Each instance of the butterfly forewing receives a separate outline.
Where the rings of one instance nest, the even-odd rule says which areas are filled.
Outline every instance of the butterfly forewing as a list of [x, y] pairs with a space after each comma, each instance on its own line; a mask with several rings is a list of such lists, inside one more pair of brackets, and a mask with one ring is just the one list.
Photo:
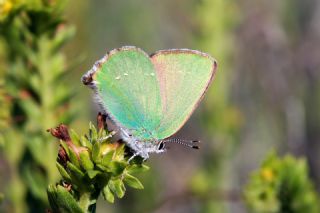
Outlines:
[[155, 67], [160, 88], [162, 107], [162, 117], [158, 128], [155, 130], [158, 138], [161, 139], [169, 137], [180, 129], [190, 116], [200, 101], [207, 89], [214, 75], [216, 68], [216, 61], [208, 55], [197, 51], [189, 50], [166, 50], [164, 51], [160, 51], [151, 56], [151, 59]]
[[140, 49], [133, 47], [125, 47], [120, 49], [111, 51], [102, 61], [100, 67], [93, 76], [99, 98], [103, 106], [112, 119], [120, 126], [130, 130], [130, 129], [135, 130], [137, 134], [146, 139], [152, 136], [148, 134], [159, 125], [162, 113], [161, 108], [161, 100], [159, 86], [154, 66], [147, 55]]

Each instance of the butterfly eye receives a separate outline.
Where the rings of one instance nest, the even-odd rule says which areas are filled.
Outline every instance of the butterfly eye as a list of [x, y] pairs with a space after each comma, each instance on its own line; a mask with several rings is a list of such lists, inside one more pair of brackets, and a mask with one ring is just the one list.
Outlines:
[[158, 150], [160, 150], [164, 149], [165, 145], [166, 144], [162, 141], [161, 141], [158, 146]]

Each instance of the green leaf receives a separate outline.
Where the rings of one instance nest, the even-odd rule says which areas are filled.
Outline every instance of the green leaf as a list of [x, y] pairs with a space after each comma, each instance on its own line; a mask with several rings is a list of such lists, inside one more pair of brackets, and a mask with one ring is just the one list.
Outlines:
[[131, 175], [127, 174], [126, 173], [124, 180], [125, 183], [129, 186], [136, 189], [144, 189], [144, 188], [141, 182], [135, 177]]
[[101, 139], [105, 138], [106, 136], [106, 131], [102, 128], [98, 130], [98, 138]]
[[59, 185], [58, 186], [50, 185], [49, 186], [47, 190], [48, 199], [53, 212], [68, 213], [84, 213], [84, 212], [70, 193], [63, 187]]
[[125, 146], [125, 144], [121, 144], [118, 148], [117, 146], [116, 153], [115, 155], [118, 156], [122, 156], [120, 157], [124, 156]]
[[98, 163], [95, 165], [96, 167], [97, 168], [104, 172], [110, 172], [110, 169], [107, 167], [106, 167], [99, 163]]
[[70, 160], [72, 163], [73, 164], [77, 167], [80, 168], [80, 165], [78, 157], [75, 152], [74, 152], [72, 148], [69, 148], [69, 153], [68, 153], [69, 155], [68, 156]]
[[143, 164], [140, 165], [134, 164], [132, 165], [131, 165], [126, 169], [128, 173], [133, 174], [137, 173], [141, 173], [149, 170], [150, 168], [147, 166]]
[[111, 203], [114, 203], [114, 196], [110, 189], [108, 185], [107, 185], [103, 188], [102, 195], [103, 193], [103, 198], [107, 201]]
[[102, 165], [106, 166], [107, 168], [111, 162], [112, 159], [114, 154], [114, 151], [111, 151], [109, 152], [105, 155], [103, 157], [102, 161]]
[[69, 133], [72, 143], [76, 145], [77, 146], [81, 146], [80, 139], [76, 132], [75, 131], [71, 129], [69, 132]]
[[80, 155], [80, 162], [82, 166], [85, 170], [92, 170], [94, 167], [94, 165], [90, 158], [90, 156], [88, 152], [89, 151], [81, 151], [79, 157]]
[[125, 190], [126, 190], [124, 185], [122, 181], [123, 180], [117, 179], [113, 180], [110, 180], [108, 184], [109, 187], [112, 192], [117, 195], [118, 198], [122, 198], [125, 194]]
[[88, 139], [84, 136], [81, 136], [81, 138], [80, 142], [82, 146], [87, 147], [90, 151], [92, 149], [92, 145]]
[[68, 161], [67, 166], [70, 172], [71, 182], [75, 188], [78, 188], [78, 190], [83, 191], [93, 190], [94, 188], [94, 186], [92, 182], [88, 181], [87, 176], [79, 169], [74, 165]]
[[108, 167], [110, 171], [111, 172], [112, 172], [114, 176], [120, 175], [123, 172], [127, 165], [127, 163], [122, 161], [112, 161], [109, 165]]
[[56, 162], [56, 165], [59, 171], [59, 172], [63, 178], [65, 180], [69, 182], [71, 182], [71, 178], [69, 174], [68, 173], [60, 163]]
[[92, 150], [92, 157], [93, 161], [97, 163], [98, 161], [99, 163], [101, 159], [100, 158], [100, 144], [101, 143], [98, 142], [94, 143]]
[[98, 138], [98, 134], [96, 129], [94, 125], [90, 122], [89, 125], [89, 134], [91, 139], [97, 140]]
[[78, 180], [82, 180], [84, 178], [85, 174], [77, 167], [73, 164], [69, 162], [67, 162], [67, 166], [73, 176], [75, 176]]
[[87, 173], [90, 179], [94, 179], [92, 178], [97, 177], [95, 176], [101, 173], [101, 172], [97, 170], [88, 170]]
[[68, 146], [64, 141], [60, 140], [60, 144], [63, 148], [69, 157], [69, 147]]

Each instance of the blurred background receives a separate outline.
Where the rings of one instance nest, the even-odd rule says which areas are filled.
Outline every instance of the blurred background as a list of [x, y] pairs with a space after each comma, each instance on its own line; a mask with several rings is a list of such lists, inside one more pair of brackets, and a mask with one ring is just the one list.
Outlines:
[[[182, 129], [173, 137], [182, 139], [201, 140], [201, 150], [193, 150], [172, 144], [166, 154], [152, 155], [147, 164], [151, 167], [150, 171], [141, 176], [145, 189], [141, 191], [129, 190], [124, 198], [111, 205], [102, 200], [97, 203], [98, 212], [249, 212], [243, 193], [252, 172], [257, 170], [268, 154], [274, 150], [280, 155], [289, 153], [297, 157], [304, 157], [308, 168], [306, 172], [310, 177], [315, 190], [320, 191], [320, 10], [320, 1], [314, 0], [264, 0], [260, 1], [210, 0], [96, 0], [92, 1], [78, 0], [69, 0], [63, 11], [66, 26], [57, 26], [57, 30], [64, 31], [61, 39], [55, 37], [58, 49], [52, 44], [52, 39], [39, 39], [44, 50], [52, 48], [47, 56], [52, 63], [45, 62], [46, 53], [33, 59], [27, 49], [17, 58], [20, 46], [35, 41], [28, 35], [24, 36], [20, 45], [13, 40], [16, 49], [8, 54], [6, 50], [17, 33], [8, 32], [10, 27], [3, 28], [0, 45], [1, 92], [8, 93], [1, 103], [2, 152], [0, 166], [0, 190], [7, 198], [5, 186], [12, 185], [10, 199], [2, 204], [2, 210], [10, 212], [12, 202], [22, 212], [29, 212], [20, 209], [38, 209], [30, 204], [35, 200], [46, 200], [45, 195], [34, 186], [42, 182], [53, 182], [59, 177], [53, 162], [56, 156], [54, 141], [42, 146], [40, 140], [55, 140], [46, 135], [45, 130], [63, 122], [68, 124], [78, 132], [84, 132], [90, 120], [94, 121], [99, 110], [92, 98], [92, 91], [80, 82], [80, 77], [109, 50], [126, 45], [138, 46], [150, 54], [160, 49], [181, 48], [196, 49], [210, 54], [218, 60], [218, 73], [202, 103]], [[28, 85], [29, 76], [17, 74], [20, 66], [39, 70], [43, 69], [42, 79], [46, 79], [60, 63], [68, 65], [61, 68], [66, 74], [50, 77], [52, 85], [49, 89], [45, 82], [34, 80]], [[53, 103], [39, 107], [39, 113], [28, 101], [28, 97], [51, 97], [57, 90], [60, 95], [56, 102], [61, 103], [62, 109]], [[35, 150], [50, 150], [52, 162], [44, 163]], [[30, 168], [42, 171], [44, 166], [47, 170], [45, 180], [29, 175]], [[44, 61], [39, 67], [22, 62], [29, 57], [34, 64]], [[34, 167], [30, 159], [44, 165]], [[42, 93], [27, 92], [30, 87], [33, 92], [35, 87]], [[23, 118], [27, 113], [31, 122]], [[42, 139], [34, 135], [43, 134]]]

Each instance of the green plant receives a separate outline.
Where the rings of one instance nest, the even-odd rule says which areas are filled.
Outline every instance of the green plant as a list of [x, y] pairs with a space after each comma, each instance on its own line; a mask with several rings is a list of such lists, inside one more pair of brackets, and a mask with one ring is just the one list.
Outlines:
[[233, 65], [233, 60], [234, 32], [238, 15], [237, 7], [234, 1], [214, 0], [203, 0], [198, 3], [196, 12], [196, 19], [198, 23], [198, 33], [196, 37], [197, 48], [209, 53], [217, 59], [218, 63], [217, 73], [213, 82], [213, 88], [209, 90], [202, 107], [202, 116], [203, 126], [206, 132], [212, 140], [209, 144], [204, 156], [203, 165], [195, 175], [191, 178], [191, 190], [197, 197], [216, 197], [216, 199], [201, 199], [201, 212], [222, 212], [226, 211], [224, 203], [216, 196], [212, 196], [212, 192], [216, 192], [216, 194], [220, 194], [228, 183], [230, 175], [227, 173], [231, 157], [235, 150], [243, 120], [243, 116], [241, 111], [233, 102], [231, 96], [231, 87], [230, 80], [232, 75]]
[[6, 185], [5, 198], [12, 204], [8, 207], [2, 207], [9, 211], [20, 212], [31, 212], [42, 211], [48, 204], [45, 188], [49, 182], [57, 181], [58, 175], [54, 164], [56, 155], [55, 151], [56, 144], [50, 142], [51, 138], [45, 134], [45, 129], [59, 122], [70, 123], [76, 114], [70, 105], [73, 94], [68, 84], [64, 84], [63, 79], [68, 69], [65, 55], [61, 52], [63, 45], [74, 35], [74, 28], [67, 26], [64, 21], [62, 12], [66, 1], [62, 0], [51, 1], [47, 0], [2, 0], [0, 4], [0, 72], [3, 77], [1, 88], [4, 92], [0, 92], [0, 102], [1, 106], [5, 105], [8, 110], [0, 114], [8, 120], [0, 120], [9, 125], [1, 133], [3, 144], [2, 150], [10, 170], [10, 182]]
[[297, 159], [290, 155], [287, 155], [282, 158], [278, 157], [273, 151], [267, 157], [262, 164], [260, 169], [253, 173], [245, 189], [245, 199], [252, 212], [259, 212], [278, 213], [282, 212], [293, 213], [300, 213], [302, 212], [315, 213], [320, 211], [319, 198], [309, 177], [308, 176], [308, 168], [305, 159]]
[[80, 137], [73, 131], [68, 132], [68, 128], [64, 125], [59, 125], [57, 128], [49, 130], [52, 135], [60, 139], [60, 148], [57, 160], [56, 165], [63, 179], [58, 184], [49, 186], [47, 191], [51, 207], [54, 212], [95, 212], [97, 198], [102, 194], [104, 199], [113, 204], [115, 197], [122, 198], [125, 194], [126, 189], [125, 185], [129, 186], [136, 189], [143, 189], [141, 182], [132, 175], [148, 170], [148, 167], [142, 163], [143, 159], [140, 157], [136, 157], [130, 161], [129, 160], [132, 154], [122, 141], [114, 142], [110, 142], [114, 132], [109, 132], [105, 123], [105, 116], [98, 114], [98, 130], [90, 122], [88, 134]]

